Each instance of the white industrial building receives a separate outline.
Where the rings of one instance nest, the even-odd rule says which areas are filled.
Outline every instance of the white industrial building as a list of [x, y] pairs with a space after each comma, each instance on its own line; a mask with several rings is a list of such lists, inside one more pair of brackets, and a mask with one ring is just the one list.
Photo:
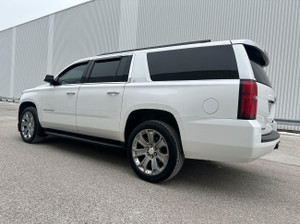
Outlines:
[[217, 40], [240, 39], [250, 39], [258, 43], [266, 49], [269, 54], [271, 62], [267, 71], [278, 97], [276, 117], [280, 124], [280, 128], [300, 131], [300, 9], [300, 0], [294, 0], [201, 0], [95, 0], [68, 9], [0, 32], [0, 98], [19, 98], [23, 90], [42, 84], [46, 74], [56, 74], [70, 63], [78, 59], [107, 52], [206, 39]]

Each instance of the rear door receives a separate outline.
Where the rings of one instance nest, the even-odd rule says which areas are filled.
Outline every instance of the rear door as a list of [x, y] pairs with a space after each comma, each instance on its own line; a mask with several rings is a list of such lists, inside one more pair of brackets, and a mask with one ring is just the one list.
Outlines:
[[119, 135], [120, 117], [123, 98], [124, 88], [128, 78], [128, 74], [132, 56], [125, 56], [127, 57], [122, 57], [98, 60], [95, 61], [84, 84], [80, 88], [77, 103], [77, 127], [80, 133], [87, 135], [110, 139], [119, 140], [120, 136]]

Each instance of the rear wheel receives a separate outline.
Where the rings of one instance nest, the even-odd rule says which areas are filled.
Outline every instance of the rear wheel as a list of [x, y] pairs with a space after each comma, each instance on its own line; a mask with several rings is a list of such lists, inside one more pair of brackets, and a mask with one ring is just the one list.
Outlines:
[[20, 120], [20, 134], [24, 142], [25, 141], [27, 143], [32, 143], [36, 142], [40, 140], [43, 133], [43, 131], [40, 125], [37, 114], [36, 108], [32, 107], [25, 108], [21, 115]]
[[173, 127], [166, 123], [159, 121], [146, 121], [136, 127], [130, 135], [127, 148], [131, 166], [137, 175], [144, 180], [155, 183], [164, 181], [173, 178], [180, 170], [183, 164], [184, 160], [179, 134], [177, 132]]

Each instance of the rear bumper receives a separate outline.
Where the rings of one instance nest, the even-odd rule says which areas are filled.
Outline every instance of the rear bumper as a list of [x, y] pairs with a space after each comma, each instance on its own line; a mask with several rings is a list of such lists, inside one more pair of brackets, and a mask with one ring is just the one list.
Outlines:
[[261, 140], [262, 143], [267, 142], [271, 142], [276, 140], [280, 138], [280, 136], [278, 132], [273, 130], [272, 132], [268, 134], [262, 135]]
[[184, 152], [186, 158], [195, 159], [210, 160], [226, 162], [248, 162], [257, 159], [264, 155], [273, 151], [280, 139], [278, 132], [274, 130], [274, 131], [267, 135], [261, 135], [261, 125], [255, 120], [244, 120], [222, 119], [203, 119], [201, 120], [185, 120], [183, 129], [182, 140]]

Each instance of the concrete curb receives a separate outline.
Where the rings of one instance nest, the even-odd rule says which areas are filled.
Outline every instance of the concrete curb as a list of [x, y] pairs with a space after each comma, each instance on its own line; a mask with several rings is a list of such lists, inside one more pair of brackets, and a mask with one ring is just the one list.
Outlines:
[[19, 103], [20, 101], [20, 99], [19, 98], [15, 98], [3, 97], [0, 96], [0, 101], [5, 102], [15, 103]]

